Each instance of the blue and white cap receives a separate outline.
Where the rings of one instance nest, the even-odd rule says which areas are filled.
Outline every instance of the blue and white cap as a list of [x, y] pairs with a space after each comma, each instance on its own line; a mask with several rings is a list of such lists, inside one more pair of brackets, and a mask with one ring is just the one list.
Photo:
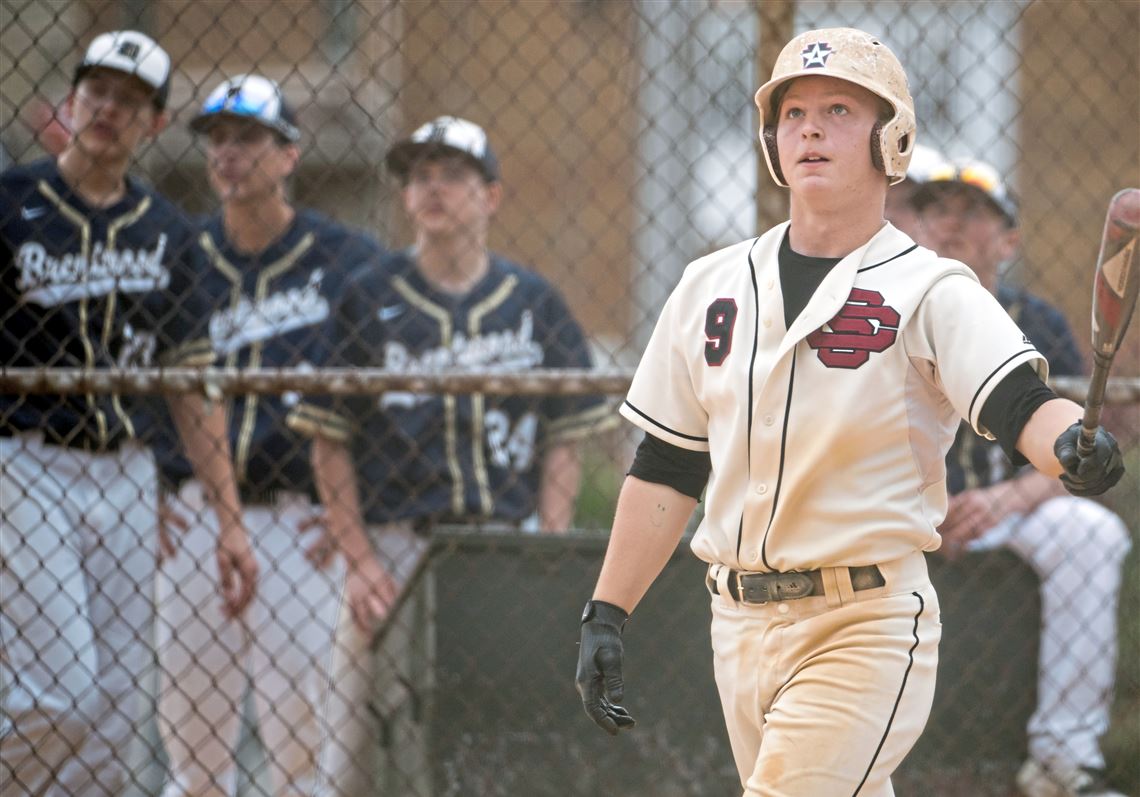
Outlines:
[[906, 180], [916, 185], [928, 182], [934, 174], [945, 174], [952, 166], [948, 159], [940, 152], [931, 147], [916, 143], [914, 147], [912, 157], [906, 172]]
[[136, 31], [126, 30], [107, 32], [96, 36], [87, 49], [83, 58], [76, 68], [73, 83], [74, 87], [92, 68], [106, 68], [134, 76], [154, 90], [154, 105], [160, 110], [165, 108], [169, 93], [171, 70], [171, 60], [166, 51], [147, 35]]
[[280, 86], [274, 80], [258, 75], [250, 74], [237, 76], [223, 82], [210, 93], [200, 111], [190, 123], [191, 129], [198, 133], [206, 132], [219, 117], [227, 117], [252, 120], [268, 128], [291, 143], [300, 139], [300, 131], [296, 125], [294, 116], [287, 104]]
[[489, 145], [485, 131], [475, 123], [453, 116], [442, 116], [416, 129], [410, 137], [394, 145], [385, 157], [388, 170], [402, 180], [406, 180], [412, 164], [419, 159], [436, 151], [454, 151], [467, 156], [473, 160], [487, 182], [497, 182], [500, 178], [499, 162]]
[[934, 201], [942, 191], [961, 190], [982, 195], [996, 211], [1002, 215], [1010, 226], [1017, 226], [1019, 212], [1018, 201], [995, 167], [985, 162], [974, 159], [960, 159], [944, 163], [931, 169], [924, 184], [917, 190], [911, 200], [916, 209], [920, 210]]

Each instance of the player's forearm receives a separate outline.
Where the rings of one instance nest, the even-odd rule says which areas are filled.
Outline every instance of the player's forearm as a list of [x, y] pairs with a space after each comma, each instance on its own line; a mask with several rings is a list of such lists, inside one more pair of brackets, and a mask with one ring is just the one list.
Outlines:
[[631, 613], [664, 567], [675, 550], [697, 501], [664, 485], [647, 482], [629, 475], [625, 480], [619, 498], [612, 532], [602, 569], [593, 597], [618, 606]]
[[196, 477], [203, 487], [206, 499], [224, 528], [240, 520], [241, 512], [226, 424], [226, 413], [224, 407], [195, 395], [177, 395], [168, 398], [168, 404], [187, 458], [190, 462]]
[[346, 444], [318, 435], [312, 439], [311, 461], [319, 497], [324, 510], [329, 532], [349, 567], [365, 560], [373, 553], [364, 530], [355, 469], [350, 452]]
[[1062, 468], [1053, 451], [1054, 444], [1058, 436], [1075, 422], [1080, 420], [1082, 413], [1080, 406], [1069, 400], [1059, 398], [1045, 402], [1034, 412], [1018, 437], [1017, 448], [1039, 472], [1054, 479], [1061, 475]]
[[542, 531], [560, 533], [567, 531], [572, 523], [575, 503], [580, 486], [581, 466], [577, 448], [573, 442], [552, 446], [546, 453], [543, 459], [539, 498], [539, 516]]

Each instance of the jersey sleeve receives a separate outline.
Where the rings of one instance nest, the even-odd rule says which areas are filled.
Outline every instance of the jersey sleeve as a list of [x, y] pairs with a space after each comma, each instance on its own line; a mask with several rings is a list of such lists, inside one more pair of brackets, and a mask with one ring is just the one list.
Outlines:
[[1042, 301], [1041, 322], [1047, 332], [1047, 341], [1038, 344], [1049, 363], [1051, 373], [1056, 376], [1077, 376], [1084, 372], [1083, 360], [1070, 326], [1064, 315], [1057, 309]]
[[[549, 445], [580, 439], [616, 423], [616, 417], [604, 396], [598, 395], [548, 396], [543, 403], [543, 414], [547, 423], [543, 436], [544, 444]], [[546, 326], [543, 367], [551, 369], [592, 369], [592, 360], [585, 335], [563, 299], [552, 288], [544, 300], [541, 310]]]
[[165, 290], [156, 292], [148, 299], [152, 309], [150, 313], [156, 334], [156, 360], [160, 365], [168, 367], [198, 367], [212, 365], [216, 359], [209, 337], [209, 320], [215, 305], [201, 284], [201, 275], [206, 272], [198, 246], [196, 229], [187, 223], [178, 225], [170, 241], [171, 251], [169, 261], [170, 282]]
[[687, 309], [684, 297], [685, 285], [684, 279], [667, 301], [636, 371], [628, 394], [620, 409], [621, 415], [649, 434], [681, 448], [696, 451], [708, 451], [708, 413], [700, 401], [693, 382], [691, 357], [702, 348], [689, 340], [683, 326], [683, 314]]
[[[316, 367], [338, 368], [366, 365], [370, 359], [364, 341], [363, 327], [367, 316], [367, 293], [361, 290], [357, 280], [349, 279], [344, 283], [335, 299], [329, 317], [318, 334], [313, 337], [307, 353], [309, 361]], [[355, 425], [351, 419], [360, 416], [363, 408], [358, 406], [364, 399], [356, 397], [342, 397], [312, 394], [306, 396], [293, 407], [286, 420], [287, 425], [296, 431], [311, 436], [321, 436], [344, 442], [349, 440], [355, 432]]]
[[952, 274], [937, 281], [925, 295], [907, 331], [905, 339], [910, 357], [932, 364], [932, 379], [959, 414], [981, 435], [993, 440], [992, 434], [980, 423], [981, 410], [992, 391], [1002, 380], [1021, 364], [1029, 363], [1043, 381], [1048, 378], [1049, 364], [990, 292], [973, 279], [962, 274]]

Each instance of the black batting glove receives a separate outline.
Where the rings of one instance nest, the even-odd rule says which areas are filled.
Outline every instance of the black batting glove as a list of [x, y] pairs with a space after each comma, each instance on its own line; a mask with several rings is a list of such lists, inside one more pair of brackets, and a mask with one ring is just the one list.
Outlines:
[[610, 735], [617, 735], [620, 730], [632, 727], [636, 722], [626, 709], [617, 704], [622, 700], [624, 689], [622, 673], [623, 645], [621, 635], [630, 615], [619, 607], [606, 602], [592, 600], [587, 602], [582, 617], [581, 636], [576, 677], [576, 686], [582, 700], [585, 711], [592, 720]]
[[1071, 494], [1082, 497], [1100, 495], [1116, 484], [1124, 474], [1125, 470], [1120, 449], [1112, 435], [1101, 427], [1097, 427], [1093, 452], [1083, 458], [1078, 451], [1081, 423], [1077, 422], [1066, 429], [1057, 439], [1054, 445], [1054, 453], [1065, 471], [1060, 478], [1066, 488]]

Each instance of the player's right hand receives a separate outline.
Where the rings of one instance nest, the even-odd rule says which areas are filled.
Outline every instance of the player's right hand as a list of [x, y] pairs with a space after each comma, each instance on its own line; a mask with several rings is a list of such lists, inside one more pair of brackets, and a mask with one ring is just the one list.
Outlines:
[[1097, 427], [1092, 453], [1087, 456], [1080, 456], [1078, 445], [1082, 425], [1077, 421], [1060, 434], [1054, 444], [1054, 453], [1064, 470], [1060, 478], [1067, 490], [1074, 495], [1084, 497], [1100, 495], [1116, 484], [1125, 472], [1122, 455], [1117, 442], [1111, 434], [1101, 427]]
[[258, 575], [258, 565], [244, 525], [239, 520], [223, 523], [219, 534], [216, 555], [219, 572], [219, 581], [226, 613], [230, 618], [239, 617], [255, 594]]
[[592, 600], [587, 602], [582, 618], [576, 686], [588, 716], [611, 736], [635, 725], [635, 720], [619, 702], [623, 699], [624, 687], [622, 672], [623, 645], [621, 635], [630, 614], [615, 605], [601, 601]]
[[399, 590], [396, 583], [388, 571], [375, 556], [369, 555], [358, 561], [349, 561], [346, 574], [345, 593], [353, 620], [358, 629], [365, 633], [372, 633], [388, 615], [390, 608], [395, 601]]
[[158, 517], [159, 544], [158, 559], [159, 563], [175, 559], [177, 552], [177, 546], [172, 532], [176, 531], [181, 534], [187, 533], [190, 528], [190, 523], [177, 508], [172, 505], [175, 498], [159, 500]]

